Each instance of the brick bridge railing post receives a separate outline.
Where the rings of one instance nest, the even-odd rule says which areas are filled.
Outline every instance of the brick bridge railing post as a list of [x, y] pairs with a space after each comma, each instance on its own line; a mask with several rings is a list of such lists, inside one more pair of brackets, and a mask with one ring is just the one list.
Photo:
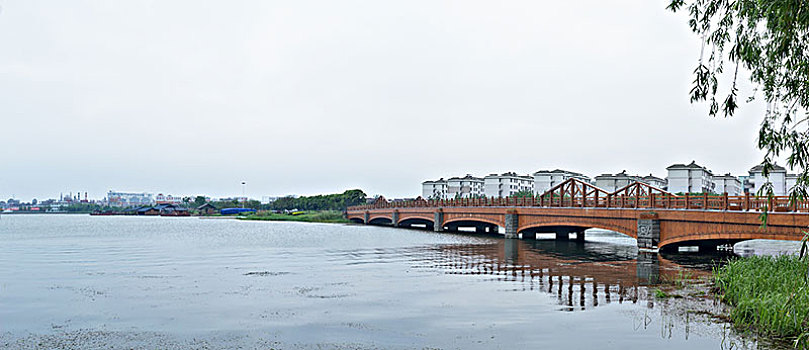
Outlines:
[[638, 248], [644, 250], [652, 250], [657, 249], [660, 239], [660, 222], [657, 214], [653, 212], [647, 212], [639, 215], [637, 222], [637, 240]]
[[508, 210], [505, 215], [505, 238], [509, 239], [513, 239], [518, 238], [518, 233], [519, 217], [516, 210]]
[[441, 208], [438, 208], [436, 212], [434, 212], [434, 232], [443, 232], [444, 213], [443, 212]]

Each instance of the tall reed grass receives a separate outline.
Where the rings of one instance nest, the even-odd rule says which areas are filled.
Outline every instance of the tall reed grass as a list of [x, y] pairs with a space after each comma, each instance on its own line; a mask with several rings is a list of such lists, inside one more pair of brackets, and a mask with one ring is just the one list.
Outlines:
[[730, 317], [736, 326], [757, 331], [762, 334], [777, 338], [786, 338], [794, 340], [797, 348], [809, 349], [809, 288], [807, 284], [807, 260], [796, 256], [785, 255], [776, 257], [768, 256], [742, 258], [731, 261], [726, 265], [714, 270], [716, 284], [724, 301], [733, 306]]

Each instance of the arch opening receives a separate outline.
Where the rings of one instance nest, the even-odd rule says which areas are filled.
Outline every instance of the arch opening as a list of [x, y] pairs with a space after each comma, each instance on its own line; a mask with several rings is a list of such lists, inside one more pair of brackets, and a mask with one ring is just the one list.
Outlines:
[[670, 253], [707, 253], [727, 251], [732, 251], [735, 244], [747, 240], [745, 239], [710, 239], [706, 240], [698, 240], [682, 241], [665, 244], [660, 247], [659, 248], [661, 252]]
[[585, 239], [585, 231], [591, 227], [568, 225], [543, 225], [539, 226], [534, 226], [521, 229], [518, 233], [520, 234], [523, 239], [531, 239], [536, 240], [538, 234], [555, 234], [555, 239], [558, 241], [566, 241], [571, 239], [571, 234], [574, 235], [572, 239], [583, 242]]
[[421, 229], [434, 230], [434, 221], [422, 218], [407, 218], [409, 219], [400, 220], [396, 226], [404, 228]]
[[368, 224], [373, 225], [388, 226], [392, 226], [393, 224], [392, 220], [388, 218], [384, 217], [379, 217], [369, 220]]
[[360, 218], [349, 218], [350, 222], [354, 223], [363, 224], [364, 222], [364, 220]]
[[452, 220], [444, 223], [444, 231], [451, 232], [468, 232], [492, 234], [500, 234], [500, 226], [491, 222], [475, 220]]

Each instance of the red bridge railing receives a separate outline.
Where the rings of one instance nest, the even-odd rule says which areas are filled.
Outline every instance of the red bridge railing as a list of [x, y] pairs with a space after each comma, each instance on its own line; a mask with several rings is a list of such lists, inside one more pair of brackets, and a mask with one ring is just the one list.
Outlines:
[[388, 201], [381, 197], [373, 204], [348, 207], [349, 211], [392, 208], [451, 207], [531, 207], [606, 208], [663, 209], [682, 209], [742, 211], [795, 212], [809, 212], [809, 201], [790, 201], [789, 196], [760, 197], [747, 194], [743, 196], [730, 196], [726, 194], [687, 194], [680, 196], [643, 184], [635, 183], [610, 193], [589, 184], [578, 182], [571, 179], [538, 196], [532, 197], [483, 198], [470, 198], [425, 200], [420, 197], [415, 200], [405, 201]]

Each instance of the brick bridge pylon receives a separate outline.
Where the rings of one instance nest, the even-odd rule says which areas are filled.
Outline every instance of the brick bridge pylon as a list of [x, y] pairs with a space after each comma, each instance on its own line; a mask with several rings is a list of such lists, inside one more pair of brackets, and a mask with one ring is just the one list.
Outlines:
[[[641, 250], [674, 249], [679, 246], [699, 246], [701, 251], [715, 249], [719, 246], [752, 239], [801, 240], [809, 225], [809, 203], [790, 201], [788, 197], [769, 198], [752, 196], [704, 195], [675, 195], [638, 181], [612, 193], [576, 179], [570, 179], [536, 197], [520, 198], [470, 198], [451, 200], [425, 200], [420, 197], [413, 201], [390, 202], [381, 197], [373, 204], [349, 207], [345, 216], [353, 222], [409, 228], [420, 227], [440, 232], [457, 232], [464, 228], [479, 233], [502, 233], [507, 238], [535, 239], [538, 233], [555, 233], [557, 239], [569, 239], [572, 233], [577, 240], [585, 240], [585, 230], [592, 228], [611, 230], [635, 238]], [[767, 213], [766, 226], [761, 219], [763, 212]]]

